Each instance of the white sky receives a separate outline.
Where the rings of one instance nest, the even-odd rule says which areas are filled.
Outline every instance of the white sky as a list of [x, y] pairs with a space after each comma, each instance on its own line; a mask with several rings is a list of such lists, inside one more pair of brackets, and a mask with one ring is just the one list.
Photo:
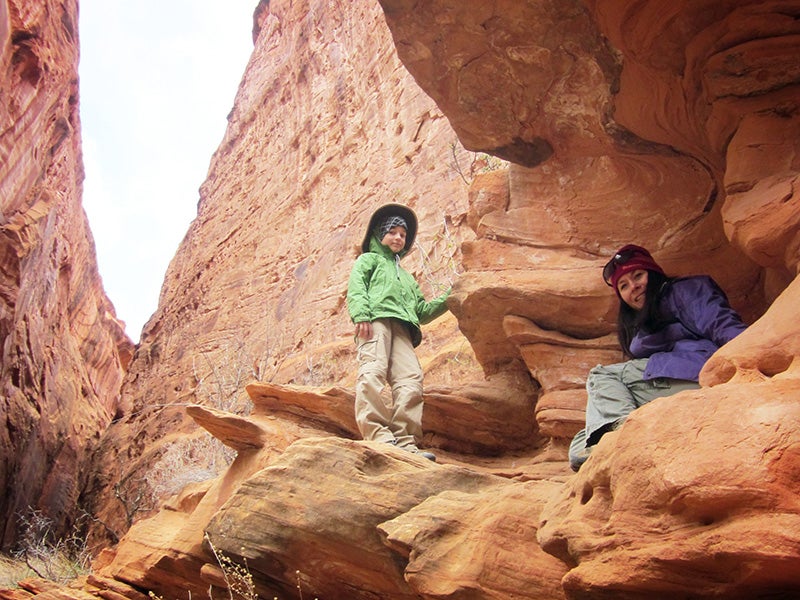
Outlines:
[[133, 342], [138, 342], [143, 326], [156, 309], [166, 269], [196, 213], [200, 185], [205, 180], [210, 160], [222, 139], [237, 89], [252, 50], [252, 15], [259, 0], [80, 0], [80, 105], [85, 176], [83, 202], [95, 240], [97, 257], [104, 288]]

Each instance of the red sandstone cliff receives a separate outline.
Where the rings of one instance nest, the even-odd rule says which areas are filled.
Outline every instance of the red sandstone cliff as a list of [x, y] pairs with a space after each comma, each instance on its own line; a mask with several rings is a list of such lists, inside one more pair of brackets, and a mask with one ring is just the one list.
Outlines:
[[[800, 86], [796, 57], [800, 8], [794, 2], [694, 2], [665, 8], [661, 1], [490, 2], [383, 0], [379, 4], [271, 1], [256, 9], [255, 50], [239, 90], [226, 138], [213, 158], [196, 218], [169, 269], [158, 310], [147, 326], [122, 388], [121, 418], [105, 433], [86, 498], [107, 530], [94, 529], [94, 539], [128, 533], [95, 561], [96, 575], [58, 594], [140, 597], [147, 590], [174, 597], [226, 584], [209, 545], [247, 565], [261, 596], [339, 598], [603, 598], [790, 597], [800, 591], [800, 510], [797, 500], [800, 436], [797, 303]], [[642, 407], [619, 431], [608, 434], [578, 475], [565, 466], [565, 444], [583, 419], [583, 382], [589, 366], [619, 357], [613, 337], [614, 299], [597, 275], [606, 255], [628, 240], [648, 245], [669, 272], [711, 272], [753, 326], [711, 359], [702, 375], [703, 389]], [[428, 282], [454, 280], [453, 317], [426, 330], [426, 438], [441, 460], [435, 464], [390, 448], [357, 441], [352, 420], [352, 332], [343, 307], [344, 285], [364, 223], [375, 204], [396, 200], [411, 203], [423, 221], [415, 271]], [[187, 486], [149, 517], [136, 494], [163, 477], [164, 457], [179, 447], [196, 463], [208, 458], [203, 430], [237, 454], [223, 475]], [[450, 162], [454, 131], [466, 147], [510, 159], [510, 168], [477, 174], [468, 190]], [[49, 588], [32, 581], [26, 586], [34, 595]]]
[[79, 496], [88, 479], [88, 465], [101, 434], [115, 414], [123, 372], [132, 355], [132, 345], [103, 290], [96, 266], [94, 244], [81, 204], [83, 169], [81, 160], [77, 68], [78, 56], [77, 3], [10, 1], [0, 3], [0, 243], [0, 490], [0, 549], [7, 550], [17, 541], [17, 518], [37, 509], [52, 519], [54, 532], [69, 530], [81, 511]]

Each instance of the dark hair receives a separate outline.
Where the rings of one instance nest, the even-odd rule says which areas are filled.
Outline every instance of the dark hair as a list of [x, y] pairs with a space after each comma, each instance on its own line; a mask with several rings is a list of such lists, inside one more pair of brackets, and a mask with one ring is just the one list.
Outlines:
[[620, 299], [620, 304], [617, 323], [618, 340], [626, 357], [632, 358], [630, 351], [630, 344], [637, 331], [655, 332], [671, 322], [672, 320], [661, 313], [660, 306], [662, 296], [674, 279], [656, 271], [648, 270], [648, 281], [646, 289], [645, 302], [643, 308], [637, 311]]

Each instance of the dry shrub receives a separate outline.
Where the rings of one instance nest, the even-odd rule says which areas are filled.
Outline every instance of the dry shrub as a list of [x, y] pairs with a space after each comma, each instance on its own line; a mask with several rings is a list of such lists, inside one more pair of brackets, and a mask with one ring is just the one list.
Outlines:
[[53, 538], [53, 522], [40, 511], [29, 509], [26, 513], [18, 517], [20, 526], [21, 534], [17, 549], [9, 556], [0, 556], [0, 588], [16, 588], [19, 581], [29, 577], [37, 577], [64, 584], [90, 571], [90, 554], [86, 547], [84, 537], [79, 533], [77, 524], [70, 536], [59, 538]]
[[189, 484], [201, 482], [217, 477], [225, 471], [235, 457], [236, 452], [208, 434], [202, 434], [198, 437], [184, 438], [167, 445], [165, 450], [149, 474], [147, 479], [155, 499], [172, 496]]

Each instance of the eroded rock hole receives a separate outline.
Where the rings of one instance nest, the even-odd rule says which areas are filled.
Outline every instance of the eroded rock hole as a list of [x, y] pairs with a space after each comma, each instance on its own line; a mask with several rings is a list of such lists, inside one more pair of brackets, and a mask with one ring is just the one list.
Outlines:
[[594, 495], [594, 491], [592, 486], [587, 484], [584, 487], [582, 492], [580, 501], [583, 506], [588, 503]]

